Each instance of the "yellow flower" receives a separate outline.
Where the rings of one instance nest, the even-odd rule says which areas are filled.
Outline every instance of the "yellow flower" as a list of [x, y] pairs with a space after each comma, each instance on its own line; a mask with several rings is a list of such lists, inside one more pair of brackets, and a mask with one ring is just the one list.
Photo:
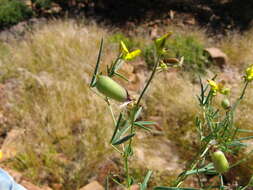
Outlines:
[[0, 161], [2, 159], [3, 155], [2, 151], [0, 149]]
[[122, 59], [128, 61], [129, 61], [140, 55], [141, 51], [140, 49], [135, 50], [131, 52], [130, 53], [126, 46], [124, 42], [122, 41], [121, 40], [120, 44], [122, 55]]
[[158, 52], [159, 53], [160, 53], [164, 52], [164, 48], [166, 40], [173, 34], [170, 32], [168, 32], [168, 33], [159, 38], [158, 37], [155, 41], [155, 45]]
[[245, 78], [245, 80], [249, 82], [253, 80], [253, 65], [252, 65], [248, 67], [245, 72], [246, 73]]
[[218, 91], [219, 87], [217, 83], [213, 80], [207, 80], [211, 88], [211, 90], [215, 92]]
[[228, 95], [230, 93], [230, 89], [225, 87], [224, 86], [224, 82], [217, 83], [213, 80], [207, 80], [210, 86], [214, 96], [215, 94], [216, 96], [217, 91], [218, 92], [224, 95]]

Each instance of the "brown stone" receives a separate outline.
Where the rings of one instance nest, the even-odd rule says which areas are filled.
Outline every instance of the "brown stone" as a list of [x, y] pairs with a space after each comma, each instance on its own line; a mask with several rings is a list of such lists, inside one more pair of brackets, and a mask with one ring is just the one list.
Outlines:
[[85, 186], [80, 189], [81, 190], [104, 190], [103, 186], [102, 186], [96, 181], [94, 181]]
[[210, 47], [212, 48], [207, 48], [206, 47], [205, 52], [207, 52], [207, 53], [214, 62], [218, 64], [218, 66], [222, 67], [227, 64], [228, 60], [228, 58], [226, 54], [219, 49], [214, 47]]
[[139, 188], [140, 190], [139, 185], [135, 184], [134, 186], [133, 184], [130, 188], [130, 190], [139, 190]]

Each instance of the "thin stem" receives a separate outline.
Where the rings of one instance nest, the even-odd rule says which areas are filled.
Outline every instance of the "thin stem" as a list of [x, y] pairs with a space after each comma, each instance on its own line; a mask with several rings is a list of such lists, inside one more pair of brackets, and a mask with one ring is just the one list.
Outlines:
[[245, 95], [246, 89], [249, 83], [249, 81], [246, 82], [241, 95], [239, 99], [241, 99], [239, 100], [243, 99], [244, 95]]
[[220, 186], [220, 190], [224, 190], [224, 185], [223, 178], [222, 174], [219, 174], [220, 182], [221, 183]]
[[153, 69], [150, 77], [144, 88], [141, 93], [137, 102], [137, 107], [139, 105], [142, 98], [151, 82], [154, 76], [157, 69], [158, 64], [159, 66], [160, 57], [160, 55], [157, 59]]
[[125, 157], [124, 164], [126, 176], [127, 182], [127, 186], [129, 190], [131, 185], [130, 182], [129, 170], [128, 157], [128, 153]]
[[106, 101], [108, 105], [110, 112], [112, 118], [114, 123], [114, 126], [116, 126], [117, 122], [115, 118], [115, 114], [114, 116], [113, 110], [111, 106], [110, 102], [108, 98], [106, 98]]

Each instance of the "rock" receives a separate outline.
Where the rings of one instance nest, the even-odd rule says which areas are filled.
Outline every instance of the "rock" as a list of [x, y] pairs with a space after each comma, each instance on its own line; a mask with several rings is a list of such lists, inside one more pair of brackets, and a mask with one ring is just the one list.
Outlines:
[[219, 49], [214, 47], [210, 47], [212, 48], [207, 48], [204, 50], [216, 64], [222, 68], [227, 64], [228, 60], [228, 58], [226, 54]]
[[24, 130], [20, 129], [12, 129], [7, 135], [6, 139], [4, 141], [1, 149], [3, 153], [3, 157], [1, 161], [6, 160], [12, 158], [14, 158], [20, 149], [19, 150], [19, 145], [23, 146], [22, 145], [22, 138], [21, 138], [24, 132]]
[[158, 137], [153, 137], [147, 136], [146, 138], [142, 138], [140, 142], [134, 151], [135, 151], [135, 155], [136, 163], [142, 165], [145, 163], [145, 167], [151, 169], [151, 170], [162, 171], [167, 171], [172, 172], [176, 174], [181, 172], [183, 168], [182, 169], [182, 164], [179, 163], [179, 157], [175, 148], [172, 142], [168, 141], [167, 139], [160, 136]]
[[102, 186], [96, 181], [94, 181], [85, 186], [80, 189], [81, 190], [104, 190], [103, 186]]
[[136, 185], [132, 185], [130, 188], [130, 190], [139, 190], [139, 185], [135, 184]]

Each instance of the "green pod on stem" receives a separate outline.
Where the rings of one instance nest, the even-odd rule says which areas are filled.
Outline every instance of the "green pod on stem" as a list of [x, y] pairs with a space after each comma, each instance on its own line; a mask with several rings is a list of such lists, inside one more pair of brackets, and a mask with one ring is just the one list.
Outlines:
[[221, 105], [224, 109], [229, 109], [230, 107], [230, 103], [228, 99], [226, 98], [222, 100]]
[[222, 173], [224, 173], [228, 171], [229, 169], [229, 164], [223, 152], [219, 150], [217, 150], [211, 154], [212, 161], [217, 172]]
[[129, 100], [129, 98], [127, 90], [120, 85], [112, 79], [110, 77], [102, 75], [98, 75], [97, 78], [96, 85], [95, 85], [98, 91], [107, 97], [108, 97], [120, 102], [124, 102]]

